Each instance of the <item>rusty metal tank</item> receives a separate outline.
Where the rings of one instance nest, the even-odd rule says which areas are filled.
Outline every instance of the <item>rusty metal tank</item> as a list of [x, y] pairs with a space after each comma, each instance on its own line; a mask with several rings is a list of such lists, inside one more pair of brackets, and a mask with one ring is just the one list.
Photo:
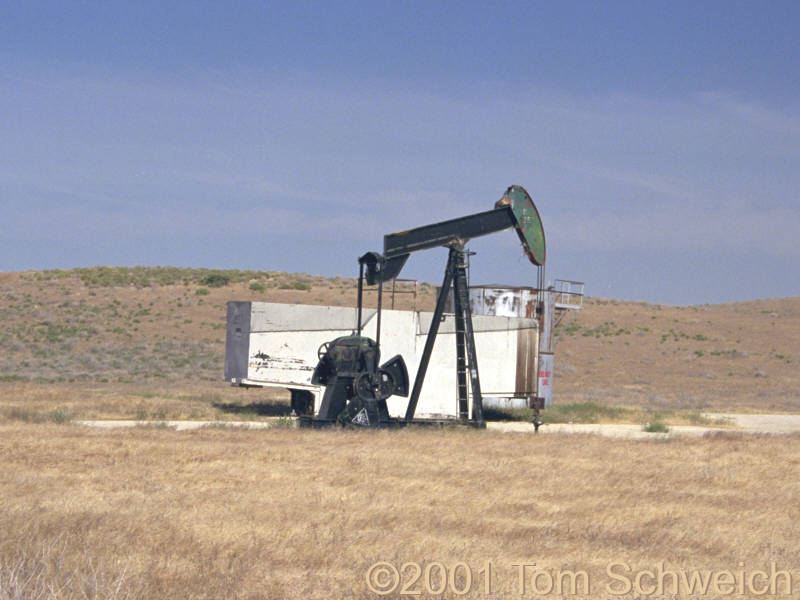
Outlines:
[[519, 286], [514, 287], [499, 285], [474, 285], [469, 288], [470, 309], [474, 315], [484, 315], [529, 318], [538, 319], [540, 327], [535, 339], [520, 341], [517, 359], [517, 384], [513, 394], [505, 396], [484, 397], [484, 406], [498, 408], [525, 408], [530, 406], [531, 398], [540, 396], [539, 361], [539, 352], [540, 346], [539, 337], [542, 333], [542, 322], [537, 307], [540, 291], [533, 287]]
[[538, 294], [538, 290], [531, 287], [513, 287], [493, 285], [483, 285], [481, 286], [470, 286], [469, 292], [470, 306], [473, 314], [480, 315], [503, 316], [530, 318], [536, 318], [536, 306]]

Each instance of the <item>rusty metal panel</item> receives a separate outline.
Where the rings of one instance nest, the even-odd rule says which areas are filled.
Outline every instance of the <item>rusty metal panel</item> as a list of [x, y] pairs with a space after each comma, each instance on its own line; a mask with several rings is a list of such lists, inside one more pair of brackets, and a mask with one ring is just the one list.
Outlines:
[[536, 396], [538, 383], [537, 378], [538, 352], [538, 331], [532, 328], [530, 329], [519, 329], [517, 333], [517, 344], [515, 390], [515, 397], [523, 397]]
[[[470, 290], [470, 305], [475, 315], [501, 316], [519, 318], [536, 319], [537, 289], [527, 287], [491, 286], [473, 286]], [[538, 395], [538, 356], [540, 333], [537, 328], [518, 329], [517, 336], [514, 390], [508, 389], [507, 393], [515, 398], [527, 398]], [[489, 399], [487, 406], [513, 405], [511, 398], [498, 398], [494, 401]]]
[[536, 318], [537, 289], [531, 287], [485, 286], [471, 286], [470, 291], [470, 304], [473, 314], [499, 316], [507, 316], [525, 318]]
[[226, 351], [224, 368], [226, 381], [233, 383], [238, 383], [247, 378], [249, 351], [251, 315], [251, 302], [232, 302], [227, 303]]
[[543, 312], [541, 322], [541, 328], [540, 351], [552, 354], [554, 350], [554, 321], [556, 309], [556, 302], [557, 292], [551, 289], [541, 291], [543, 302]]

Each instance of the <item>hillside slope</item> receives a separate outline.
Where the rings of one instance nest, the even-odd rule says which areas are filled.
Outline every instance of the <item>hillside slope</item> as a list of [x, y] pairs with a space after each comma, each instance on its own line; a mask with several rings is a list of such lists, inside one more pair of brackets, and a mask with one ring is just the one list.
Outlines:
[[557, 332], [555, 396], [560, 400], [601, 402], [606, 404], [647, 406], [651, 408], [780, 411], [800, 411], [800, 298], [775, 299], [717, 305], [678, 307], [587, 298], [584, 310], [565, 320]]
[[[270, 272], [161, 268], [94, 268], [0, 274], [0, 380], [78, 385], [83, 384], [222, 387], [225, 327], [225, 303], [229, 300], [255, 300], [315, 304], [354, 305], [355, 280]], [[587, 298], [583, 311], [568, 316], [557, 330], [555, 403], [588, 402], [658, 408], [787, 411], [800, 410], [800, 379], [796, 373], [800, 358], [800, 297], [719, 305], [680, 307]], [[434, 287], [422, 283], [415, 294], [397, 295], [397, 307], [433, 308]]]

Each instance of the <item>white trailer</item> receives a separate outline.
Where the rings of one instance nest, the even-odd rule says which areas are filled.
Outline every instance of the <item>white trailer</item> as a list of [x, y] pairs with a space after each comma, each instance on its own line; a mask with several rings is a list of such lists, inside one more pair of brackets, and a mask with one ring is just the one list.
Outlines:
[[[225, 371], [226, 380], [233, 385], [284, 388], [292, 391], [293, 401], [305, 397], [315, 413], [319, 410], [324, 389], [311, 383], [311, 377], [319, 359], [318, 350], [322, 344], [353, 333], [357, 328], [357, 312], [355, 308], [257, 302], [228, 302]], [[475, 315], [473, 319], [474, 333], [482, 396], [487, 397], [528, 399], [537, 396], [539, 331], [536, 318]], [[425, 418], [454, 419], [458, 416], [455, 331], [455, 315], [444, 313], [415, 414]], [[381, 325], [381, 362], [399, 354], [405, 359], [410, 381], [414, 381], [434, 313], [405, 310], [384, 310]], [[376, 310], [364, 308], [362, 335], [376, 338]], [[392, 396], [387, 401], [390, 416], [402, 418], [408, 402], [407, 398]]]

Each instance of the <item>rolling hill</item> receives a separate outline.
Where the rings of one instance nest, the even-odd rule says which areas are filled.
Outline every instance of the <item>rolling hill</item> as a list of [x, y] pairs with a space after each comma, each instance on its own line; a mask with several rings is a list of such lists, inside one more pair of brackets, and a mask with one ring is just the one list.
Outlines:
[[[205, 269], [96, 267], [83, 269], [2, 273], [0, 282], [0, 382], [38, 390], [68, 389], [86, 394], [146, 388], [150, 392], [191, 390], [195, 397], [229, 398], [228, 386], [222, 381], [225, 329], [225, 303], [229, 300], [254, 300], [347, 306], [355, 304], [355, 280], [263, 271], [218, 271]], [[728, 304], [679, 307], [588, 297], [582, 311], [568, 315], [557, 329], [555, 403], [642, 407], [651, 410], [723, 410], [779, 412], [800, 410], [800, 379], [796, 373], [800, 358], [800, 298], [771, 299]], [[432, 309], [435, 289], [422, 283], [414, 294], [396, 295], [397, 306]]]

